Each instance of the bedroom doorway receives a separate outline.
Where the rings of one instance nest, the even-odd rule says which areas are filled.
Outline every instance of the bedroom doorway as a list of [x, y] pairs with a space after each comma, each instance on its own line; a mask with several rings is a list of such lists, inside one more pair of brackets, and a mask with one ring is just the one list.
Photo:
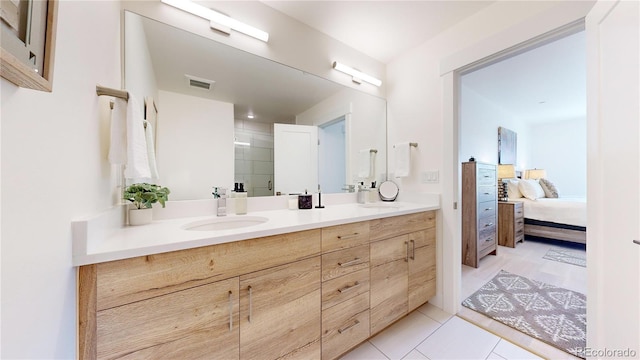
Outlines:
[[[514, 169], [521, 178], [528, 169], [544, 169], [563, 197], [582, 198], [585, 206], [582, 211], [584, 216], [576, 226], [583, 230], [586, 226], [586, 46], [583, 22], [570, 25], [551, 36], [507, 55], [489, 60], [480, 65], [475, 65], [461, 71], [458, 92], [459, 125], [458, 132], [458, 165], [473, 157], [480, 162], [498, 164], [498, 128], [505, 127], [517, 133], [517, 148]], [[497, 255], [488, 255], [479, 260], [478, 268], [462, 265], [460, 297], [462, 301], [478, 296], [477, 291], [492, 280], [502, 271], [583, 294], [587, 292], [586, 245], [567, 242], [561, 233], [566, 230], [549, 229], [546, 237], [554, 239], [528, 238], [512, 247], [497, 245]], [[458, 315], [486, 327], [509, 340], [522, 339], [522, 334], [515, 330], [462, 305]], [[567, 354], [532, 337], [528, 342], [536, 342], [535, 348], [549, 358], [563, 357]], [[573, 220], [562, 221], [552, 218], [548, 222], [573, 226]], [[509, 198], [510, 202], [526, 202], [527, 198], [517, 199]], [[500, 226], [501, 218], [498, 210], [496, 227]], [[546, 76], [559, 70], [561, 75]], [[517, 217], [512, 216], [510, 221], [517, 222]], [[560, 70], [568, 65], [570, 70]]]

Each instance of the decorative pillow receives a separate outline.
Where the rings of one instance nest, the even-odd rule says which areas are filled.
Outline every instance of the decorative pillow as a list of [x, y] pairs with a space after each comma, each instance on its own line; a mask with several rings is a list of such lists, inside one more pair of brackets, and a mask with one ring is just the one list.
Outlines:
[[518, 187], [523, 196], [529, 199], [534, 200], [540, 198], [545, 198], [545, 193], [537, 179], [524, 179], [519, 181]]
[[523, 197], [523, 196], [518, 187], [519, 181], [518, 179], [507, 179], [503, 180], [507, 183], [507, 197], [510, 199], [518, 199]]
[[542, 178], [538, 180], [547, 198], [558, 198], [559, 196], [558, 191], [554, 184], [548, 180], [543, 178]]

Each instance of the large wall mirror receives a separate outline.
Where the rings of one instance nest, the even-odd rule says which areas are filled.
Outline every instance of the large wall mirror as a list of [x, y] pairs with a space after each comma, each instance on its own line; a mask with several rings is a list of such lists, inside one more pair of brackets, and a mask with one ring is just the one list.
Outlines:
[[154, 123], [156, 156], [160, 178], [158, 182], [172, 190], [171, 200], [210, 199], [213, 186], [233, 188], [235, 183], [242, 183], [249, 196], [265, 196], [316, 191], [320, 184], [324, 193], [342, 192], [346, 184], [379, 182], [386, 177], [386, 100], [362, 92], [131, 12], [125, 11], [124, 71], [126, 88], [138, 104], [154, 111]]

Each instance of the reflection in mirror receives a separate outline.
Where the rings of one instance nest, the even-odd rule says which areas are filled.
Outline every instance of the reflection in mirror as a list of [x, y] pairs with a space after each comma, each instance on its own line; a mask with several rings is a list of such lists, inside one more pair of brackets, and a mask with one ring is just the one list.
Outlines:
[[[386, 104], [385, 100], [188, 32], [125, 10], [125, 88], [142, 103], [145, 98], [153, 98], [158, 110], [156, 127], [156, 155], [161, 184], [172, 189], [172, 200], [210, 199], [213, 186], [233, 189], [235, 183], [242, 183], [249, 196], [263, 196], [317, 191], [319, 184], [324, 193], [342, 192], [346, 184], [381, 182], [386, 175]], [[273, 132], [282, 125], [315, 128], [317, 140], [281, 137]]]

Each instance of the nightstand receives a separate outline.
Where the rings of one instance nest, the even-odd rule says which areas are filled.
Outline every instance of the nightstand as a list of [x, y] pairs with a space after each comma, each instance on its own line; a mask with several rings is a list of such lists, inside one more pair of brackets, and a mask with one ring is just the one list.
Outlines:
[[498, 244], [500, 245], [514, 248], [516, 243], [520, 242], [524, 242], [524, 221], [523, 202], [510, 202], [512, 201], [504, 202], [500, 201], [498, 204]]

